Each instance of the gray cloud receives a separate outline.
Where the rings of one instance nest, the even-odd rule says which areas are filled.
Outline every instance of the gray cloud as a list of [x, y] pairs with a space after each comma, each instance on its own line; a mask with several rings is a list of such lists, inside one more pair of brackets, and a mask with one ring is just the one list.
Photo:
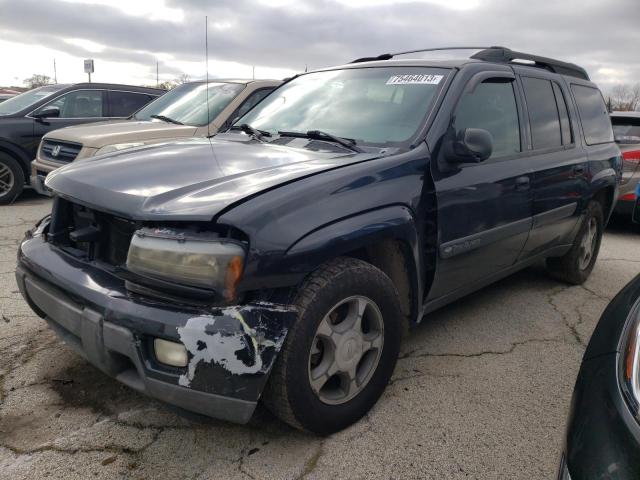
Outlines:
[[[42, 44], [77, 55], [87, 55], [82, 49], [63, 42], [64, 38], [75, 37], [90, 40], [107, 46], [104, 52], [92, 55], [96, 58], [153, 65], [156, 53], [168, 53], [181, 60], [200, 61], [202, 57], [205, 14], [210, 18], [209, 40], [211, 60], [236, 61], [245, 64], [302, 70], [306, 64], [313, 68], [342, 63], [361, 56], [422, 47], [469, 44], [498, 44], [578, 63], [587, 68], [593, 78], [605, 87], [610, 75], [598, 71], [603, 68], [624, 71], [629, 82], [640, 80], [640, 68], [634, 46], [640, 44], [640, 3], [636, 0], [565, 0], [561, 2], [539, 1], [487, 0], [475, 9], [455, 10], [433, 4], [419, 2], [351, 8], [333, 0], [304, 1], [304, 8], [274, 8], [252, 0], [217, 0], [209, 4], [196, 0], [172, 0], [171, 6], [185, 11], [184, 22], [153, 21], [127, 15], [112, 7], [51, 1], [23, 0], [16, 2], [0, 1], [0, 34], [5, 38], [26, 43]], [[223, 29], [216, 28], [215, 23], [231, 25]], [[172, 69], [170, 61], [162, 70]]]

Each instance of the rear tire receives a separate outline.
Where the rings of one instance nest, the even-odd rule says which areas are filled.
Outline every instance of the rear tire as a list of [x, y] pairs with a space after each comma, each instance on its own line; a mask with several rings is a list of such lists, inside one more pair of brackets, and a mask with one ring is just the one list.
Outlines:
[[25, 182], [25, 178], [24, 173], [19, 163], [13, 158], [0, 152], [0, 205], [4, 205], [11, 204], [23, 190]]
[[263, 396], [264, 403], [279, 418], [293, 427], [322, 435], [333, 433], [357, 421], [369, 411], [383, 392], [392, 374], [398, 357], [404, 322], [396, 289], [390, 278], [377, 268], [363, 261], [350, 258], [339, 258], [325, 264], [309, 276], [296, 292], [294, 302], [299, 314], [297, 321], [291, 328], [274, 367]]
[[604, 226], [604, 219], [601, 203], [592, 200], [587, 206], [586, 215], [570, 250], [562, 257], [547, 258], [546, 262], [547, 268], [552, 275], [560, 280], [570, 284], [579, 285], [585, 282], [593, 270], [599, 252]]

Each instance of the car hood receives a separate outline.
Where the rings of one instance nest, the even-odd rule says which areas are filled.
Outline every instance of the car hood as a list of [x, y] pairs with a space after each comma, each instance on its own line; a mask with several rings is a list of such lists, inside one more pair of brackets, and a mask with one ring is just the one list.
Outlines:
[[58, 169], [47, 176], [46, 185], [57, 194], [102, 211], [137, 220], [188, 220], [209, 221], [225, 208], [273, 187], [316, 173], [375, 158], [380, 154], [319, 151], [268, 144], [246, 139], [240, 141], [200, 138], [135, 148], [110, 155], [102, 155]]
[[120, 143], [142, 142], [168, 138], [189, 137], [196, 134], [197, 127], [173, 124], [161, 121], [120, 120], [118, 121], [100, 122], [63, 128], [46, 135], [44, 139], [52, 139], [80, 143], [85, 147], [94, 148], [100, 148], [104, 146]]

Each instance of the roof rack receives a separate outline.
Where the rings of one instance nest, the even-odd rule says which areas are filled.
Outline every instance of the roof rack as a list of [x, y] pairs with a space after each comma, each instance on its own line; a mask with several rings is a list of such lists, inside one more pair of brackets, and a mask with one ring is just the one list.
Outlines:
[[565, 75], [577, 77], [586, 80], [590, 79], [585, 69], [577, 65], [550, 58], [515, 51], [502, 47], [491, 47], [493, 48], [482, 50], [469, 58], [499, 63], [520, 63], [526, 66], [531, 66], [545, 69], [555, 73]]
[[388, 60], [396, 56], [415, 53], [452, 50], [481, 50], [469, 58], [473, 59], [497, 63], [513, 63], [540, 68], [559, 74], [572, 76], [590, 81], [590, 79], [585, 69], [577, 65], [549, 58], [514, 51], [508, 48], [499, 46], [492, 46], [490, 47], [445, 47], [421, 49], [395, 53], [387, 53], [374, 57], [365, 57], [354, 60], [350, 63], [357, 63], [384, 60]]
[[450, 50], [485, 50], [494, 48], [501, 49], [505, 47], [440, 47], [436, 48], [419, 49], [408, 51], [393, 53], [387, 53], [374, 57], [364, 57], [354, 60], [349, 63], [358, 63], [372, 61], [383, 60], [387, 60], [399, 55], [409, 54], [423, 52], [443, 51]]

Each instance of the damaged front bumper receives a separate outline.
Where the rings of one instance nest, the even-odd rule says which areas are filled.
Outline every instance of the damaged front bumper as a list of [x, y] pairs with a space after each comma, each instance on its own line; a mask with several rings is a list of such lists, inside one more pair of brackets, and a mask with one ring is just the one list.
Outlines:
[[[184, 307], [148, 300], [127, 291], [123, 280], [97, 264], [81, 261], [46, 242], [41, 234], [22, 241], [19, 251], [16, 278], [20, 291], [33, 310], [44, 319], [62, 339], [97, 368], [134, 389], [159, 400], [197, 413], [239, 423], [245, 423], [250, 419], [287, 332], [296, 315], [295, 310], [285, 306], [268, 303], [260, 303], [207, 309]], [[153, 342], [156, 337], [184, 344], [188, 353], [188, 364], [184, 369], [161, 364], [155, 357]]]

